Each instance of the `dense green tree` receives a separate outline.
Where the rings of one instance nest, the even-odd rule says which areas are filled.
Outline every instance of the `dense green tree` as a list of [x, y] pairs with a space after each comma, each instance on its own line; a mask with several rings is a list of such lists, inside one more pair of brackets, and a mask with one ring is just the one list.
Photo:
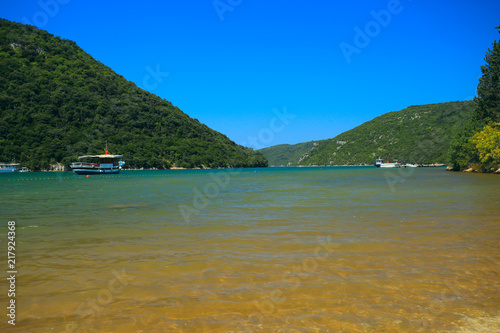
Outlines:
[[[468, 121], [453, 139], [449, 152], [450, 156], [451, 165], [454, 170], [462, 170], [474, 166], [479, 171], [492, 171], [492, 165], [490, 160], [487, 165], [481, 159], [477, 146], [472, 139], [477, 133], [483, 130], [491, 122], [500, 122], [500, 43], [494, 40], [492, 48], [488, 50], [485, 56], [485, 65], [481, 66], [482, 75], [477, 86], [477, 96], [474, 100], [476, 104], [476, 108], [469, 122]], [[500, 29], [499, 25], [496, 29]]]
[[[489, 120], [496, 122], [500, 121], [500, 42], [495, 40], [491, 49], [488, 50], [485, 56], [485, 65], [481, 66], [482, 75], [477, 86], [477, 108], [474, 115], [474, 121], [488, 122]], [[500, 25], [495, 29], [499, 29], [500, 34]]]

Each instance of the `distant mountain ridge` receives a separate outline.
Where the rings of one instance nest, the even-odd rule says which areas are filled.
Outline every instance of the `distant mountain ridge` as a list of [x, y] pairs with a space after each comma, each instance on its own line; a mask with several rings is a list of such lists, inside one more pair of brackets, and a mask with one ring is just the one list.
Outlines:
[[236, 144], [224, 135], [191, 118], [171, 103], [138, 87], [103, 64], [95, 60], [72, 41], [61, 39], [35, 27], [0, 19], [0, 161], [15, 161], [34, 170], [45, 169], [51, 164], [59, 162], [67, 165], [80, 155], [102, 153], [107, 140], [110, 152], [123, 154], [128, 166], [137, 168], [204, 167], [244, 167], [267, 166], [267, 161], [260, 153]]
[[[351, 130], [345, 132], [331, 139], [318, 141], [308, 146], [303, 143], [291, 146], [280, 145], [259, 150], [268, 160], [271, 166], [283, 165], [285, 160], [290, 165], [372, 165], [378, 157], [386, 158], [388, 155], [402, 163], [416, 163], [420, 164], [447, 163], [449, 159], [447, 154], [451, 139], [458, 131], [465, 121], [469, 119], [475, 107], [475, 103], [471, 101], [458, 101], [454, 102], [412, 106], [399, 111], [388, 112]], [[304, 152], [300, 156], [295, 152]]]
[[287, 144], [283, 144], [261, 149], [259, 151], [270, 161], [270, 165], [275, 166], [286, 166], [297, 165], [301, 158], [310, 150], [316, 145], [317, 145], [319, 141], [311, 141], [309, 142], [301, 143], [293, 145]]

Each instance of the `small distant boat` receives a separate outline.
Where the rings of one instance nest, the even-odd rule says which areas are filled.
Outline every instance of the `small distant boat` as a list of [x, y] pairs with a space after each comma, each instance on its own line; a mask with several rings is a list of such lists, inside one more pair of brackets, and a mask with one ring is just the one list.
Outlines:
[[17, 163], [0, 163], [0, 173], [8, 173], [17, 172], [19, 169], [19, 164]]
[[418, 167], [418, 165], [412, 164], [405, 164], [404, 167], [409, 167], [414, 168]]
[[123, 155], [115, 155], [109, 154], [106, 147], [105, 154], [99, 155], [87, 155], [79, 157], [80, 162], [75, 162], [70, 165], [73, 172], [79, 175], [106, 174], [118, 174], [125, 163], [122, 161]]
[[390, 163], [390, 155], [389, 153], [387, 161], [385, 164], [383, 161], [380, 157], [376, 160], [375, 165], [376, 167], [385, 168], [400, 168], [401, 166], [402, 165], [398, 162]]
[[21, 172], [30, 172], [30, 171], [27, 167], [23, 167], [18, 171]]

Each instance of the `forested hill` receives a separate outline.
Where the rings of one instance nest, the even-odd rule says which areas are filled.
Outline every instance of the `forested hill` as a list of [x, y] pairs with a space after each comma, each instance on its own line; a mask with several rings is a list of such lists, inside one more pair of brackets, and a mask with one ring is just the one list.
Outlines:
[[[378, 157], [386, 158], [389, 154], [400, 162], [405, 163], [447, 163], [450, 140], [470, 117], [476, 105], [473, 101], [465, 101], [415, 106], [411, 106], [403, 110], [386, 113], [353, 129], [343, 133], [331, 139], [319, 141], [301, 156], [290, 164], [299, 165], [372, 165]], [[268, 158], [270, 165], [275, 165], [276, 161], [273, 156], [281, 155], [279, 151], [275, 151], [269, 156], [268, 151], [262, 150], [263, 154]]]
[[67, 164], [84, 154], [103, 153], [107, 140], [110, 153], [123, 154], [128, 166], [149, 168], [190, 167], [234, 167], [267, 166], [267, 161], [260, 153], [236, 144], [222, 134], [191, 118], [169, 102], [138, 87], [93, 58], [73, 42], [65, 40], [33, 27], [0, 19], [0, 162], [15, 161], [33, 169], [44, 169], [56, 162]]
[[306, 142], [292, 145], [288, 144], [282, 144], [258, 150], [268, 159], [269, 165], [274, 166], [293, 166], [297, 165], [301, 157], [308, 151], [316, 145], [318, 141], [309, 141], [311, 142]]

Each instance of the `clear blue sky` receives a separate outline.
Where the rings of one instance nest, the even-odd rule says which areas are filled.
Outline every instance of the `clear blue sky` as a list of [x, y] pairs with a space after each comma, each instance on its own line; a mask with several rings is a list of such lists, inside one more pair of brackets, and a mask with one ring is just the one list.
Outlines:
[[32, 24], [57, 36], [75, 41], [81, 48], [128, 80], [171, 102], [192, 117], [225, 134], [237, 143], [258, 148], [284, 143], [294, 143], [330, 138], [387, 112], [399, 110], [411, 105], [466, 100], [474, 97], [485, 53], [495, 39], [500, 39], [500, 34], [493, 28], [500, 25], [500, 0], [399, 0], [350, 1], [316, 0], [307, 1], [231, 0], [98, 1], [66, 0], [1, 0], [0, 17], [19, 22]]

